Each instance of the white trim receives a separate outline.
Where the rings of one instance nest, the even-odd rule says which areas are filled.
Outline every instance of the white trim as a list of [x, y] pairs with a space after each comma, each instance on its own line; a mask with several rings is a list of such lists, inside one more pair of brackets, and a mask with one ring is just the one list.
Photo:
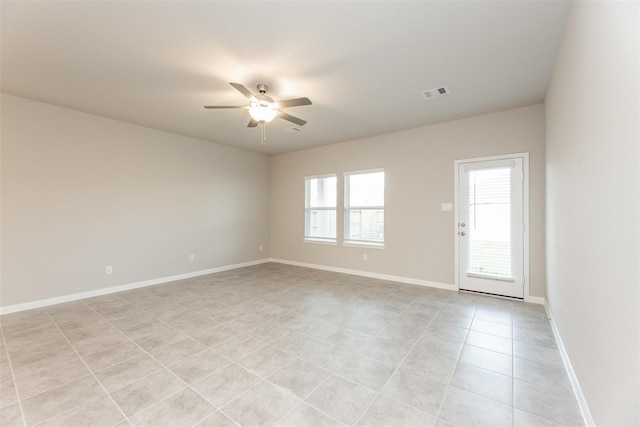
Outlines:
[[533, 296], [529, 296], [525, 295], [524, 301], [530, 303], [542, 305], [546, 304], [546, 302], [545, 298], [541, 297]]
[[[530, 239], [529, 232], [530, 222], [529, 161], [529, 152], [517, 153], [469, 159], [454, 160], [454, 212], [453, 235], [457, 237], [459, 220], [458, 191], [459, 180], [458, 175], [459, 166], [468, 163], [490, 161], [496, 161], [521, 157], [522, 158], [523, 178], [523, 216], [524, 224], [523, 243], [524, 247], [523, 258], [524, 256], [523, 265], [524, 281], [523, 298], [525, 302], [533, 302], [538, 304], [542, 304], [544, 300], [530, 295], [530, 267], [529, 263], [530, 253]], [[456, 290], [460, 290], [459, 257], [459, 240], [454, 237], [454, 285]]]
[[303, 241], [303, 243], [308, 243], [321, 244], [333, 246], [337, 246], [337, 240], [335, 239], [332, 240], [319, 238], [315, 238], [305, 237]]
[[[516, 167], [516, 163], [514, 159], [510, 156], [504, 159], [498, 159], [494, 160], [490, 159], [485, 160], [479, 159], [466, 159], [459, 162], [464, 165], [465, 172], [466, 171], [480, 170], [487, 169], [502, 168], [507, 167], [512, 169]], [[474, 164], [482, 161], [483, 165], [476, 165]], [[505, 160], [509, 160], [509, 162], [505, 162]]]
[[322, 178], [331, 177], [336, 177], [337, 179], [337, 173], [327, 173], [329, 174], [325, 174], [306, 176], [304, 178], [305, 180], [312, 179]]
[[370, 241], [345, 240], [344, 240], [342, 244], [342, 246], [347, 247], [370, 248], [375, 249], [385, 249], [385, 245], [384, 242], [378, 243], [377, 243]]
[[384, 174], [385, 170], [384, 167], [382, 168], [377, 168], [364, 170], [350, 171], [343, 172], [343, 177], [346, 176], [358, 175], [363, 174], [367, 174], [383, 172]]
[[272, 262], [322, 270], [353, 275], [398, 282], [447, 290], [457, 291], [454, 285], [445, 283], [426, 281], [425, 280], [409, 278], [400, 276], [390, 275], [350, 269], [313, 264], [286, 260], [274, 258], [270, 258], [269, 261]]
[[530, 291], [530, 235], [529, 231], [530, 225], [530, 192], [529, 187], [530, 183], [529, 176], [530, 171], [529, 164], [529, 152], [517, 154], [522, 155], [523, 161], [522, 169], [523, 177], [523, 209], [524, 231], [523, 235], [524, 253], [523, 252], [524, 260], [523, 270], [524, 274], [524, 298], [526, 302], [531, 298]]
[[171, 282], [204, 275], [260, 264], [269, 262], [269, 259], [262, 259], [253, 261], [214, 268], [176, 275], [153, 279], [112, 287], [83, 292], [52, 298], [38, 300], [26, 303], [12, 305], [10, 306], [0, 307], [0, 315], [49, 306], [62, 303], [114, 293]]
[[[170, 276], [90, 291], [72, 294], [2, 307], [0, 307], [0, 315], [7, 314], [38, 308], [119, 292], [166, 283], [219, 272], [271, 262], [310, 268], [359, 276], [392, 281], [454, 291], [458, 290], [456, 286], [451, 284], [377, 273], [299, 262], [273, 258], [268, 258], [252, 261]], [[525, 298], [525, 302], [545, 305], [549, 313], [545, 298], [530, 296]]]
[[587, 427], [595, 427], [596, 425], [593, 419], [585, 397], [583, 393], [576, 375], [573, 369], [567, 352], [565, 348], [559, 331], [553, 319], [550, 308], [546, 300], [544, 302], [544, 307], [550, 322], [562, 359], [570, 380], [572, 387], [580, 408], [584, 422]]

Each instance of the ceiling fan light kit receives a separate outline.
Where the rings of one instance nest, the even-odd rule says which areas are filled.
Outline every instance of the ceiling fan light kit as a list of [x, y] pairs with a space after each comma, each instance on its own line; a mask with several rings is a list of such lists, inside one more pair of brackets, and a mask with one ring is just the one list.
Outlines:
[[257, 86], [260, 95], [255, 95], [244, 86], [238, 83], [230, 82], [230, 85], [240, 92], [248, 99], [250, 103], [249, 107], [243, 106], [203, 106], [207, 109], [248, 109], [251, 119], [246, 127], [256, 127], [259, 123], [263, 123], [262, 130], [261, 144], [265, 142], [266, 138], [265, 124], [273, 120], [276, 116], [300, 126], [306, 125], [306, 121], [281, 111], [279, 108], [308, 105], [312, 104], [308, 98], [298, 98], [280, 101], [278, 102], [266, 95], [269, 88], [267, 84], [260, 82]]
[[277, 113], [277, 105], [274, 103], [264, 102], [266, 101], [251, 100], [251, 106], [249, 109], [249, 113], [253, 119], [259, 122], [270, 122], [276, 117]]

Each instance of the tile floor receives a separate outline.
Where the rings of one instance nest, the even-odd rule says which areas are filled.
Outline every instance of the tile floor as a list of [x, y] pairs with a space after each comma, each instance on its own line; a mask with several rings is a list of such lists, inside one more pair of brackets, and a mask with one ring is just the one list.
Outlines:
[[283, 426], [532, 426], [583, 425], [580, 412], [542, 306], [271, 263], [150, 287], [1, 316], [0, 379], [0, 423], [3, 427], [18, 426]]

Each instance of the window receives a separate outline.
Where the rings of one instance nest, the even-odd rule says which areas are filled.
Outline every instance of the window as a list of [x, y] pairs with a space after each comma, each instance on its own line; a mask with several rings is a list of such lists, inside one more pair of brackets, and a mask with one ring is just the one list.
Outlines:
[[305, 177], [305, 241], [331, 242], [336, 242], [336, 213], [337, 191], [337, 175], [324, 175], [326, 176]]
[[366, 171], [345, 173], [344, 180], [344, 237], [346, 244], [359, 244], [380, 246], [384, 245], [384, 188], [385, 174], [383, 169], [373, 171]]

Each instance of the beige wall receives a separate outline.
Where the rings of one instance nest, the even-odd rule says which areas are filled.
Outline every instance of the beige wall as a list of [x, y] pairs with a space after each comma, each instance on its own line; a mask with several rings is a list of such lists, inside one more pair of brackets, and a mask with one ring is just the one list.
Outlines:
[[[312, 149], [275, 156], [271, 158], [271, 256], [278, 259], [401, 277], [445, 284], [454, 284], [454, 213], [441, 211], [441, 203], [454, 203], [454, 160], [523, 152], [530, 152], [530, 183], [531, 295], [544, 297], [544, 109], [542, 105], [528, 107]], [[359, 170], [384, 167], [386, 174], [385, 249], [362, 248], [304, 243], [304, 176]], [[369, 261], [361, 259], [365, 252]]]
[[596, 425], [609, 426], [640, 425], [640, 272], [639, 186], [640, 156], [640, 77], [638, 24], [640, 20], [638, 2], [575, 2], [546, 99], [547, 144], [547, 232], [548, 300], [556, 323]]
[[[2, 259], [0, 306], [7, 306], [251, 261], [268, 257], [269, 236], [268, 227], [269, 159], [265, 156], [120, 122], [7, 95], [2, 95], [2, 171], [2, 237], [1, 241]], [[113, 265], [113, 275], [105, 275], [105, 265]], [[188, 254], [195, 254], [195, 262], [188, 262]], [[261, 243], [266, 250], [259, 253]]]

